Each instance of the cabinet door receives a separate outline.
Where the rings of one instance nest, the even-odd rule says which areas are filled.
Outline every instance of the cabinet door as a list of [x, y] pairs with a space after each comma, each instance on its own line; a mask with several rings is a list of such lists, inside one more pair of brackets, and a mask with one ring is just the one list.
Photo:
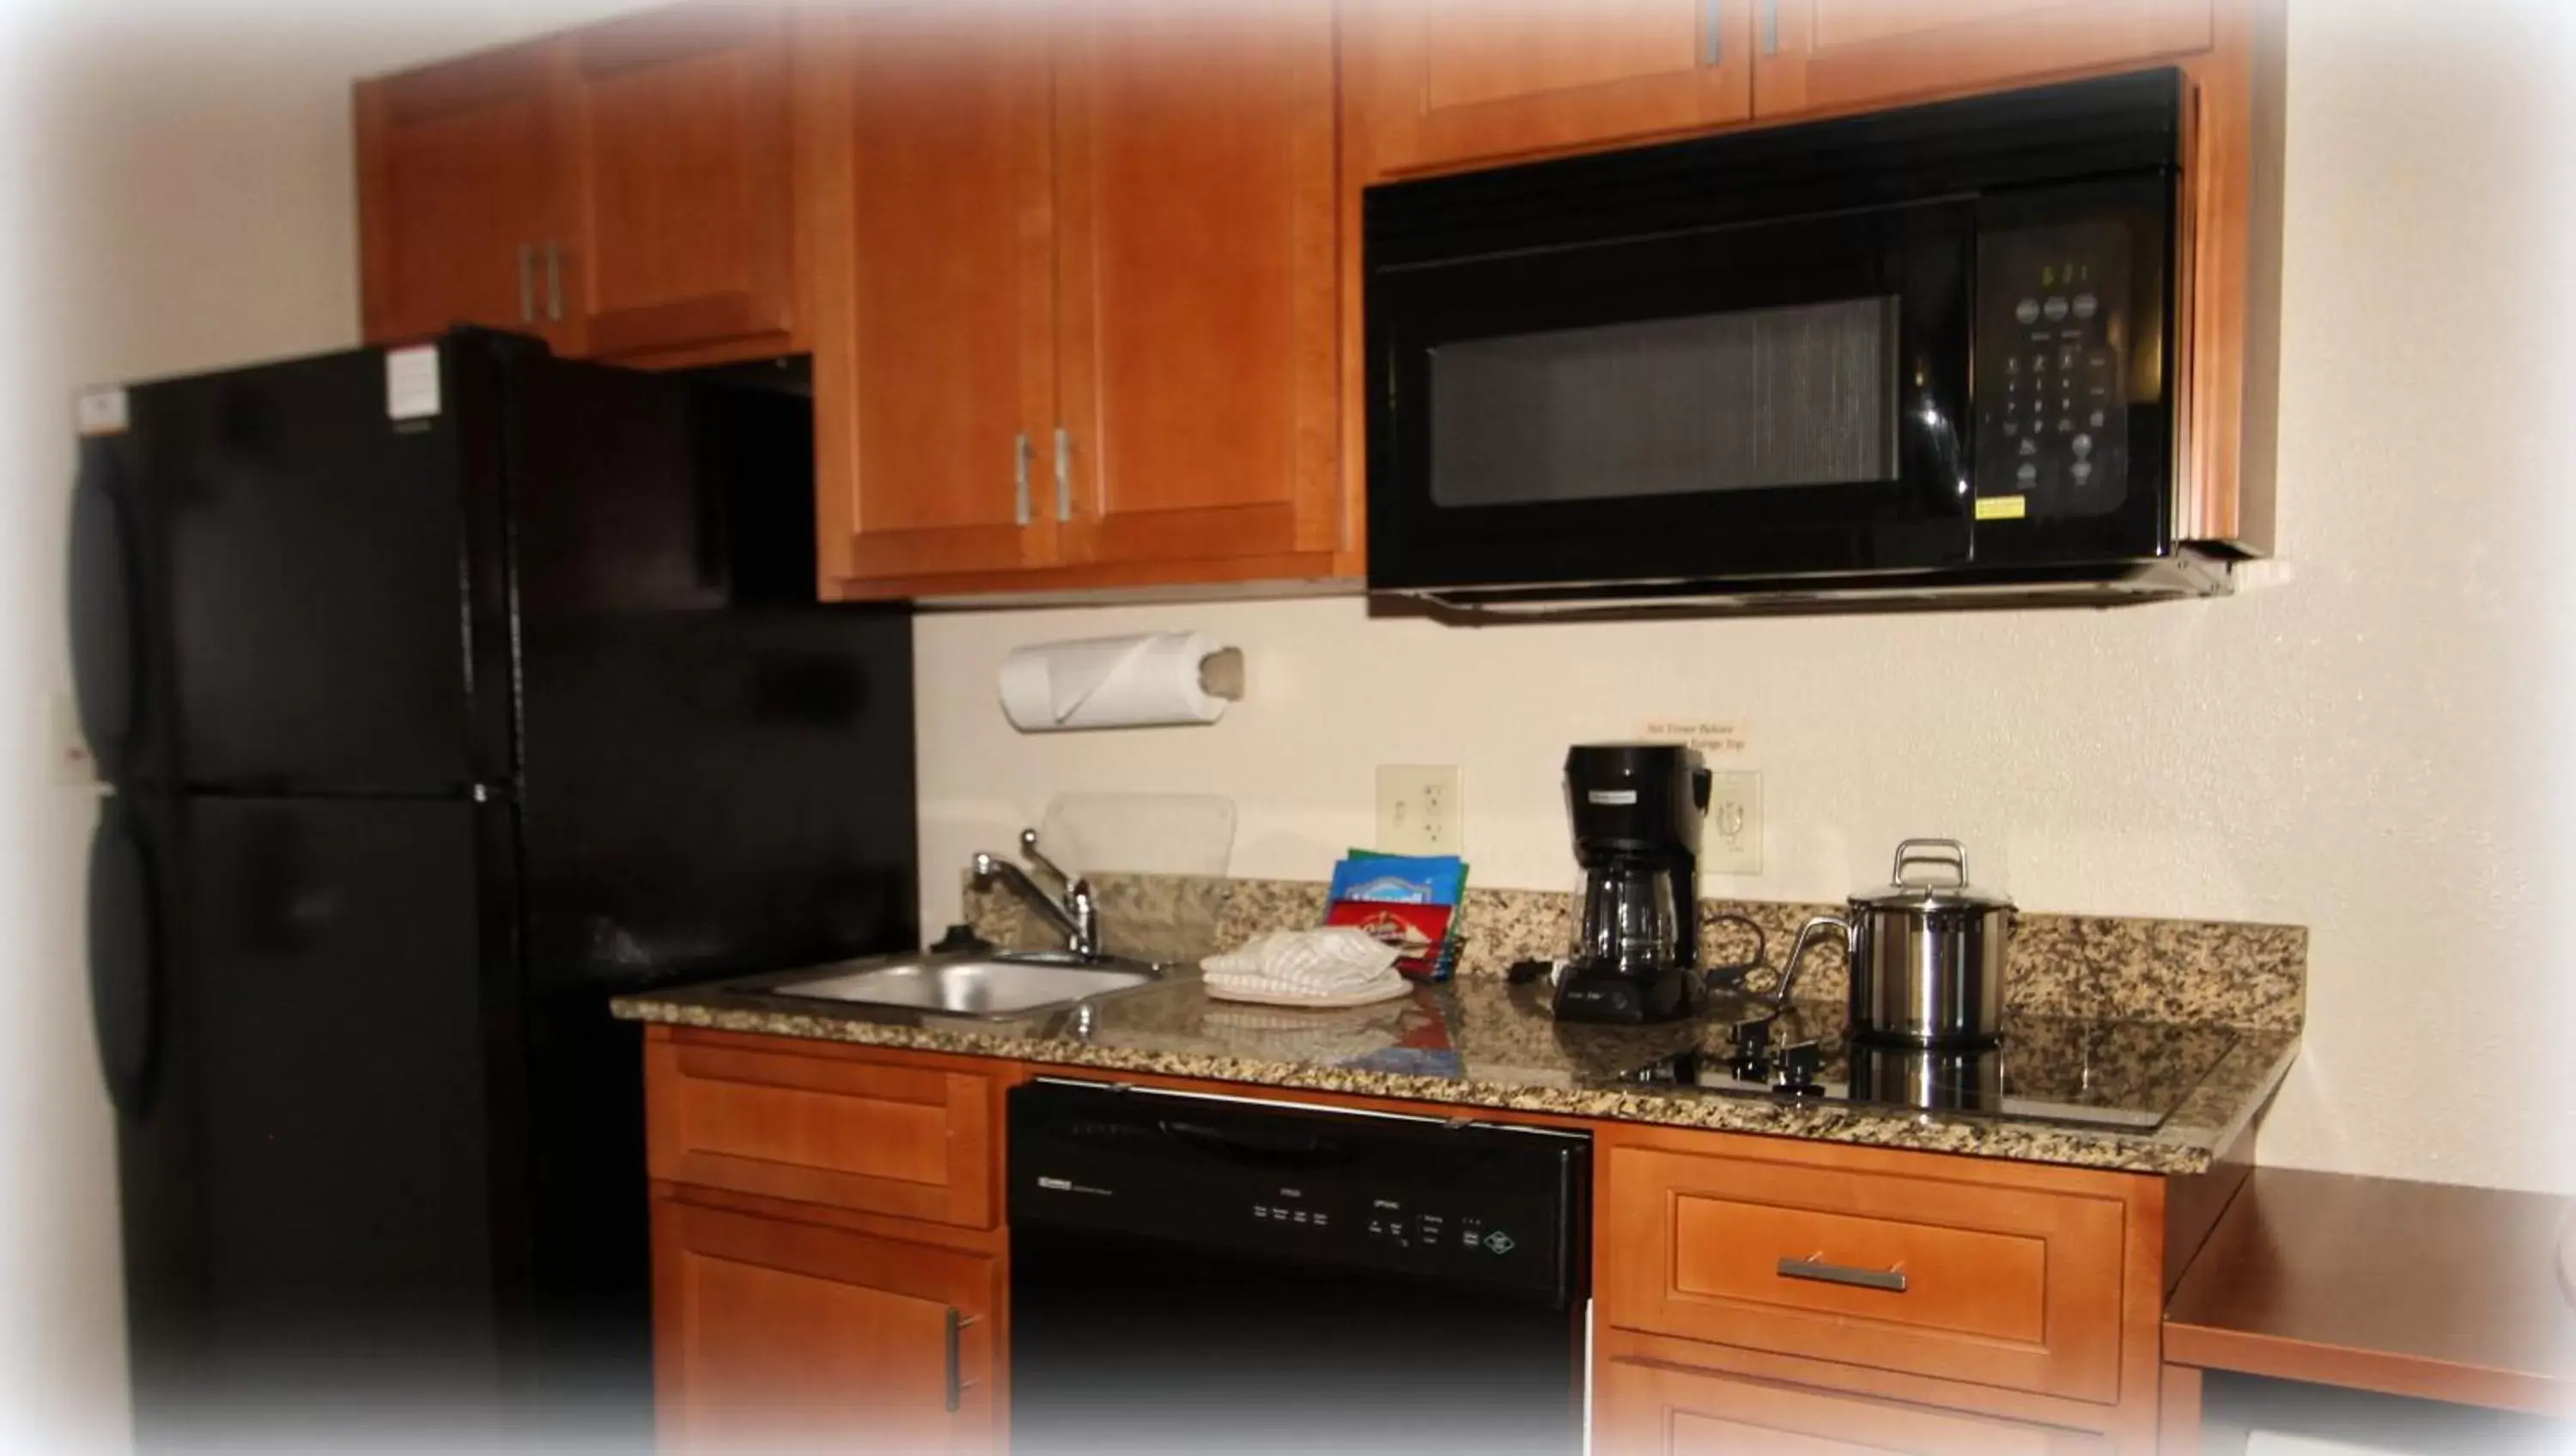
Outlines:
[[1061, 453], [1065, 495], [1048, 503], [1065, 522], [1068, 560], [1121, 563], [1248, 558], [1329, 551], [1339, 542], [1334, 42], [1330, 10], [1293, 0], [1255, 0], [1225, 7], [1156, 7], [1098, 3], [1065, 10], [1057, 76], [1061, 434], [1047, 443]]
[[662, 1444], [669, 1450], [865, 1448], [913, 1453], [987, 1451], [996, 1444], [993, 1367], [998, 1268], [989, 1257], [661, 1199], [653, 1209], [656, 1402]]
[[459, 322], [544, 333], [541, 249], [557, 233], [560, 148], [551, 99], [552, 43], [508, 49], [357, 85], [354, 96], [359, 198], [364, 335], [377, 344], [428, 336]]
[[1380, 173], [1415, 170], [1699, 129], [1745, 119], [1751, 113], [1751, 0], [1604, 0], [1600, 3], [1490, 3], [1486, 0], [1367, 0], [1354, 7], [1353, 54], [1362, 58], [1359, 95], [1368, 109], [1369, 151]]
[[1945, 92], [1981, 89], [2056, 75], [2108, 69], [2208, 49], [2213, 39], [2213, 0], [1752, 0], [1758, 6], [1754, 84], [1755, 111], [1766, 118], [1808, 111], [1857, 109]]
[[786, 339], [793, 329], [794, 253], [785, 16], [775, 7], [721, 0], [694, 2], [584, 29], [574, 37], [564, 99], [576, 140], [575, 229], [548, 259], [549, 303], [560, 292], [579, 319], [580, 351], [593, 356], [625, 356], [757, 338]]
[[1602, 1456], [1833, 1456], [1837, 1453], [1918, 1453], [1922, 1456], [2051, 1456], [2110, 1451], [2108, 1444], [2092, 1435], [1627, 1359], [1604, 1361], [1595, 1393], [1595, 1450]]
[[818, 21], [815, 42], [834, 58], [815, 111], [818, 155], [834, 202], [816, 289], [826, 308], [814, 355], [824, 575], [884, 579], [1015, 569], [1053, 559], [1055, 514], [1046, 440], [1054, 415], [1050, 116], [1046, 37], [1030, 11], [948, 2], [879, 8]]
[[923, 1065], [903, 1054], [701, 1031], [655, 1028], [646, 1040], [648, 1165], [652, 1176], [669, 1181], [974, 1228], [990, 1228], [999, 1220], [993, 1168], [999, 1095], [992, 1077]]

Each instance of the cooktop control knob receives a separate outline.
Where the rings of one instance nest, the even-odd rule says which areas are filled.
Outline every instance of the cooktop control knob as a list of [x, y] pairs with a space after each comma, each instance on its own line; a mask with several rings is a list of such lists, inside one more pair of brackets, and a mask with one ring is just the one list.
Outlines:
[[1816, 1043], [1809, 1041], [1783, 1047], [1778, 1054], [1776, 1092], [1795, 1096], [1821, 1096], [1825, 1090], [1816, 1080], [1821, 1064], [1821, 1051]]

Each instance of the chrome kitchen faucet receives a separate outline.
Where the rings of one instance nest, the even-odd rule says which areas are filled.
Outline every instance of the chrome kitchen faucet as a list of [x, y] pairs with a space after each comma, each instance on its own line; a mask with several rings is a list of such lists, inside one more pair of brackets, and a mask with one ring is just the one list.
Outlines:
[[1021, 854], [1031, 863], [1065, 885], [1064, 899], [1059, 901], [1036, 883], [1018, 864], [981, 851], [971, 861], [973, 884], [981, 890], [998, 881], [1014, 892], [1066, 936], [1068, 952], [1086, 960], [1101, 956], [1097, 905], [1087, 879], [1065, 873], [1039, 851], [1037, 831], [1025, 828], [1020, 835]]

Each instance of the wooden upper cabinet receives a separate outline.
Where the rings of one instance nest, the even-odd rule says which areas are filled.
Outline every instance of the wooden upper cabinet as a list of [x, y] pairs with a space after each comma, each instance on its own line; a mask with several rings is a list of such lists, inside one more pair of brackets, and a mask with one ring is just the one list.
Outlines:
[[1222, 7], [1088, 6], [1066, 15], [1057, 68], [1059, 387], [1067, 485], [1067, 556], [1122, 563], [1330, 552], [1338, 544], [1335, 41], [1330, 10], [1298, 0], [1261, 0]]
[[1053, 560], [1055, 516], [1051, 445], [1055, 414], [1050, 82], [1044, 35], [997, 6], [925, 2], [833, 19], [815, 41], [832, 68], [816, 108], [815, 155], [831, 174], [821, 182], [838, 209], [822, 250], [816, 293], [832, 323], [818, 331], [814, 356], [824, 575], [845, 578], [1007, 571]]
[[818, 22], [836, 78], [811, 103], [815, 185], [833, 199], [821, 232], [815, 360], [822, 575], [841, 596], [926, 596], [1328, 576], [1344, 543], [1339, 384], [1341, 312], [1335, 34], [1330, 9], [1292, 0], [1188, 8], [1097, 2], [1046, 8], [977, 3], [876, 5]]
[[1600, 145], [1721, 125], [1752, 115], [1752, 0], [1609, 0], [1578, 4], [1554, 0], [1351, 0], [1346, 53], [1353, 63], [1346, 81], [1363, 100], [1372, 173], [1382, 175]]
[[1756, 113], [1765, 117], [1864, 108], [2153, 61], [2208, 50], [2214, 39], [2213, 0], [1752, 0], [1758, 6], [1753, 93]]
[[595, 26], [573, 34], [562, 96], [574, 145], [571, 187], [575, 227], [555, 261], [578, 318], [582, 353], [613, 357], [751, 339], [785, 341], [794, 329], [796, 247], [791, 179], [787, 20], [779, 7], [728, 0], [693, 2]]
[[658, 1444], [667, 1451], [840, 1449], [855, 1437], [864, 1448], [909, 1452], [986, 1452], [997, 1446], [995, 1330], [1001, 1299], [996, 1261], [965, 1252], [663, 1199], [653, 1208], [654, 1310]]
[[424, 337], [461, 322], [545, 333], [541, 250], [561, 227], [557, 182], [563, 157], [553, 103], [551, 43], [511, 48], [357, 85], [354, 97], [362, 269], [363, 334], [375, 344]]

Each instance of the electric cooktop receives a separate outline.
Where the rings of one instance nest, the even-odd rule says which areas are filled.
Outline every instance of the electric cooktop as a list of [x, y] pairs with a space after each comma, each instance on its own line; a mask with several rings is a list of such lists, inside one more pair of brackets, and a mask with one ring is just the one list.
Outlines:
[[1658, 1058], [1617, 1077], [1620, 1084], [1676, 1087], [1888, 1109], [1963, 1114], [2141, 1133], [2157, 1130], [2235, 1044], [2237, 1034], [2223, 1027], [2027, 1016], [2012, 1018], [1999, 1045], [1984, 1050], [1930, 1051], [1856, 1043], [1844, 1033], [1841, 1009], [1809, 1006], [1714, 1027], [1695, 1045]]

